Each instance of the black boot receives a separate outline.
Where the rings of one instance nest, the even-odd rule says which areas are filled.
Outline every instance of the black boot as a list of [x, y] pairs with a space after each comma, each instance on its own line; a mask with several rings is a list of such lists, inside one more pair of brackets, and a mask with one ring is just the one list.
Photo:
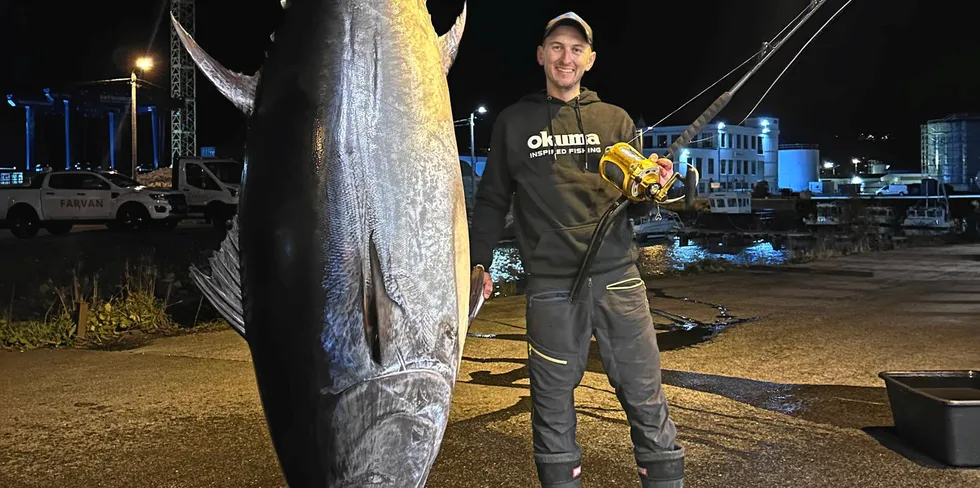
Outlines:
[[658, 453], [642, 461], [638, 461], [638, 471], [642, 488], [684, 488], [684, 449], [678, 446], [675, 450]]
[[581, 485], [581, 461], [571, 461], [573, 462], [551, 463], [536, 462], [538, 476], [543, 488], [579, 488]]

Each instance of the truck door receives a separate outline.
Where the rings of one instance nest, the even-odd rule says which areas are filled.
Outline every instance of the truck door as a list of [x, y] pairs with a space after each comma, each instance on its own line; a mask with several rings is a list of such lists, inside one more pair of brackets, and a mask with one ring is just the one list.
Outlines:
[[214, 200], [219, 199], [223, 196], [221, 185], [211, 177], [202, 165], [196, 162], [189, 161], [184, 163], [184, 169], [185, 181], [187, 185], [183, 187], [190, 211], [196, 213], [202, 212], [208, 203]]
[[110, 193], [108, 184], [95, 175], [83, 173], [50, 174], [47, 188], [42, 189], [42, 210], [45, 215], [46, 220], [96, 220], [108, 218], [110, 213], [109, 202]]

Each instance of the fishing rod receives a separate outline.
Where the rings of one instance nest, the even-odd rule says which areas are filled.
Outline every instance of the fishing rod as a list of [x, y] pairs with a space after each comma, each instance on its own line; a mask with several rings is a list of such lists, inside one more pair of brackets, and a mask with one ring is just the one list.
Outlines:
[[[630, 201], [650, 200], [661, 201], [665, 199], [667, 191], [679, 179], [676, 171], [664, 185], [659, 185], [659, 165], [653, 163], [656, 174], [657, 181], [648, 185], [638, 183], [649, 177], [649, 171], [635, 172], [624, 171], [624, 163], [646, 159], [628, 143], [617, 143], [603, 157], [600, 168], [604, 166], [602, 162], [612, 163], [605, 165], [615, 173], [609, 176], [600, 169], [603, 177], [625, 192], [601, 217], [594, 232], [568, 297], [569, 302], [574, 301], [581, 289], [585, 276], [592, 264], [604, 237], [615, 218], [625, 209]], [[719, 96], [671, 145], [663, 157], [672, 160], [678, 152], [689, 144], [697, 134], [727, 106], [731, 99], [746, 83], [823, 5], [827, 0], [812, 0], [804, 15], [793, 20], [790, 25], [795, 24], [786, 35], [774, 43], [766, 41], [758, 54], [758, 62], [728, 90]], [[694, 188], [688, 188], [687, 191], [690, 196]], [[631, 177], [635, 180], [632, 185], [628, 184]], [[617, 184], [623, 179], [624, 187]], [[697, 176], [696, 167], [693, 174]], [[645, 130], [636, 137], [642, 136]]]

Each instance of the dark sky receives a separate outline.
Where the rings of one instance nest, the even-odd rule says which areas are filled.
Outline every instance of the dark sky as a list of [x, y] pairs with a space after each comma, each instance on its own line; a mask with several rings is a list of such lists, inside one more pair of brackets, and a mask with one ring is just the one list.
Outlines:
[[[477, 127], [478, 145], [485, 141], [494, 115], [525, 93], [543, 88], [543, 75], [533, 56], [546, 20], [573, 9], [594, 27], [598, 62], [583, 82], [607, 101], [622, 106], [634, 117], [652, 124], [744, 60], [789, 22], [811, 0], [631, 1], [473, 0], [461, 50], [449, 78], [455, 118], [464, 118], [481, 102], [491, 111]], [[962, 15], [960, 1], [855, 0], [807, 49], [760, 106], [755, 114], [781, 118], [782, 142], [821, 144], [826, 157], [877, 156], [900, 168], [919, 168], [919, 123], [955, 112], [980, 111], [980, 75], [974, 65], [980, 42], [970, 16]], [[7, 47], [0, 71], [0, 93], [32, 91], [66, 82], [127, 76], [132, 59], [145, 51], [155, 57], [158, 69], [146, 76], [151, 81], [168, 87], [166, 64], [169, 58], [169, 20], [165, 13], [169, 0], [102, 0], [96, 3], [65, 2], [54, 11], [49, 2], [0, 1], [0, 18], [5, 19], [0, 40]], [[233, 70], [251, 73], [258, 69], [281, 15], [278, 0], [197, 0], [197, 39], [212, 55]], [[830, 0], [740, 93], [718, 119], [739, 122], [801, 46], [846, 0]], [[198, 74], [198, 145], [241, 145], [246, 120]], [[23, 111], [4, 105], [0, 109], [0, 167], [11, 158], [23, 162]], [[720, 92], [735, 83], [740, 71], [665, 123], [687, 126]], [[448, 28], [463, 3], [459, 0], [428, 0], [435, 26], [441, 32]], [[893, 135], [890, 143], [857, 143], [861, 132]], [[51, 128], [43, 145], [64, 145], [61, 134]], [[460, 149], [468, 152], [468, 130], [459, 131]], [[51, 116], [38, 124], [64, 125]]]

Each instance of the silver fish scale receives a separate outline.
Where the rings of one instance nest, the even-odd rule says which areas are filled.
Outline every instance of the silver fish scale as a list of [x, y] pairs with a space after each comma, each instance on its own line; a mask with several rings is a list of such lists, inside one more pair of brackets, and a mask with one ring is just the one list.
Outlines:
[[[393, 28], [386, 18], [397, 18], [401, 24], [413, 21], [408, 15], [418, 9], [399, 9], [396, 1], [391, 13], [368, 9], [353, 10], [346, 35], [341, 78], [338, 84], [337, 124], [324, 128], [325, 165], [321, 170], [325, 192], [324, 205], [334, 204], [321, 225], [327, 234], [324, 251], [329, 257], [323, 283], [329, 291], [321, 339], [330, 367], [330, 391], [336, 393], [361, 380], [408, 369], [436, 369], [451, 385], [455, 380], [455, 357], [459, 352], [459, 300], [466, 300], [459, 292], [457, 261], [469, 263], [458, 247], [458, 233], [465, 233], [465, 212], [456, 144], [449, 111], [448, 89], [438, 50], [414, 48], [424, 43], [437, 44], [433, 29]], [[380, 364], [373, 362], [364, 331], [361, 278], [371, 285], [370, 247], [372, 240], [378, 254], [385, 292], [376, 297], [380, 327]], [[429, 18], [416, 15], [414, 21], [429, 25]], [[404, 131], [399, 121], [413, 121]], [[404, 60], [394, 64], [380, 57]]]

